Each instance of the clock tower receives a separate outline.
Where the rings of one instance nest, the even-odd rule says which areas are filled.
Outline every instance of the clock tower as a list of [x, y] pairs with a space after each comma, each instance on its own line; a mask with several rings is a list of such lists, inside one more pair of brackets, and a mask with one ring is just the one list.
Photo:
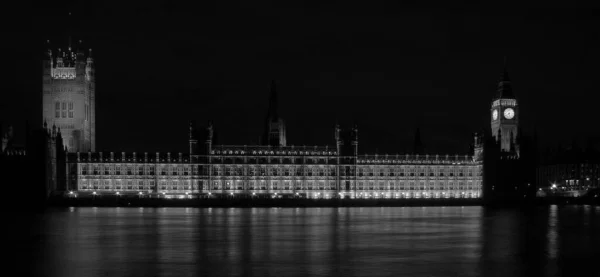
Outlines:
[[490, 115], [491, 117], [491, 128], [492, 134], [500, 146], [501, 151], [510, 152], [519, 152], [515, 149], [518, 129], [519, 112], [517, 100], [513, 93], [511, 83], [505, 66], [503, 74], [498, 84], [497, 94], [496, 95], [492, 102]]

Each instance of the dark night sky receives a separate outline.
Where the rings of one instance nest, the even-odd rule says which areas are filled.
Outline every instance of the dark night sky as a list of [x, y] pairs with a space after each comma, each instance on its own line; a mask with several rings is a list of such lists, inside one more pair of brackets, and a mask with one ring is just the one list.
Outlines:
[[[530, 10], [507, 9], [429, 10], [391, 6], [309, 5], [286, 6], [255, 3], [237, 4], [221, 1], [217, 4], [175, 5], [171, 1], [130, 4], [125, 2], [49, 2], [43, 6], [21, 6], [11, 10], [21, 18], [8, 31], [9, 40], [4, 42], [6, 77], [0, 109], [0, 118], [5, 124], [12, 123], [20, 137], [26, 120], [41, 125], [41, 58], [46, 38], [56, 47], [66, 47], [69, 32], [94, 50], [97, 78], [97, 149], [108, 151], [187, 151], [188, 121], [194, 118], [201, 125], [213, 119], [221, 144], [253, 144], [262, 132], [271, 79], [277, 80], [280, 103], [280, 113], [287, 123], [288, 143], [296, 145], [333, 144], [333, 126], [337, 120], [345, 127], [358, 120], [362, 152], [403, 153], [411, 148], [415, 128], [419, 127], [428, 153], [466, 153], [474, 131], [489, 126], [489, 109], [503, 65], [503, 56], [508, 55], [508, 68], [520, 106], [522, 127], [531, 135], [535, 125], [543, 146], [600, 136], [596, 112], [600, 55], [600, 12], [596, 9], [549, 8]], [[66, 17], [69, 11], [74, 12], [71, 21]]]

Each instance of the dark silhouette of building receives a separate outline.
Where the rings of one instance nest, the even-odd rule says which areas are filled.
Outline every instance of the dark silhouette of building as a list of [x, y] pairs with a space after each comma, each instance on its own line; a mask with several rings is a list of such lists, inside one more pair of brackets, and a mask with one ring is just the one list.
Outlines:
[[11, 126], [6, 132], [2, 132], [2, 152], [0, 152], [0, 174], [6, 182], [8, 188], [14, 188], [14, 192], [8, 194], [8, 198], [1, 202], [6, 205], [20, 205], [30, 207], [43, 206], [52, 194], [65, 190], [66, 182], [66, 149], [63, 144], [61, 132], [54, 126], [50, 129], [45, 123], [43, 127], [30, 130], [28, 125], [26, 131], [26, 142], [21, 146], [15, 143]]
[[570, 147], [565, 148], [559, 147], [552, 149], [547, 149], [542, 155], [540, 163], [537, 168], [536, 177], [539, 186], [538, 191], [538, 196], [567, 196], [574, 197], [585, 196], [591, 191], [598, 190], [600, 186], [600, 152], [594, 148], [593, 140], [589, 139], [587, 147], [583, 148], [579, 147], [574, 141]]

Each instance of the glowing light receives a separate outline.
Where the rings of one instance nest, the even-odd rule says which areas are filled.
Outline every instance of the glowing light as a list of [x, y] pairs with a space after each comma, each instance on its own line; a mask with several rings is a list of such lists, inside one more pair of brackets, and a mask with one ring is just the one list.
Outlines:
[[552, 189], [556, 189], [557, 185], [555, 184], [553, 184], [552, 187]]
[[140, 195], [142, 195], [142, 192], [139, 192]]
[[252, 195], [255, 196], [257, 194], [253, 192]]
[[119, 195], [121, 193], [117, 192], [116, 191], [116, 195]]
[[73, 194], [73, 191], [70, 191], [69, 194]]
[[94, 190], [93, 195], [96, 195], [96, 192]]

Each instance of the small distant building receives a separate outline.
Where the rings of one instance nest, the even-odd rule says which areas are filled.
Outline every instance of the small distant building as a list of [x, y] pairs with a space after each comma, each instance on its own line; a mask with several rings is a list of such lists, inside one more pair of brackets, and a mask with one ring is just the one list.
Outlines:
[[600, 188], [600, 153], [592, 147], [583, 150], [574, 145], [566, 149], [559, 148], [552, 150], [548, 150], [544, 155], [541, 162], [536, 171], [536, 177], [540, 192], [537, 197], [549, 195], [578, 197], [586, 195], [589, 191]]

